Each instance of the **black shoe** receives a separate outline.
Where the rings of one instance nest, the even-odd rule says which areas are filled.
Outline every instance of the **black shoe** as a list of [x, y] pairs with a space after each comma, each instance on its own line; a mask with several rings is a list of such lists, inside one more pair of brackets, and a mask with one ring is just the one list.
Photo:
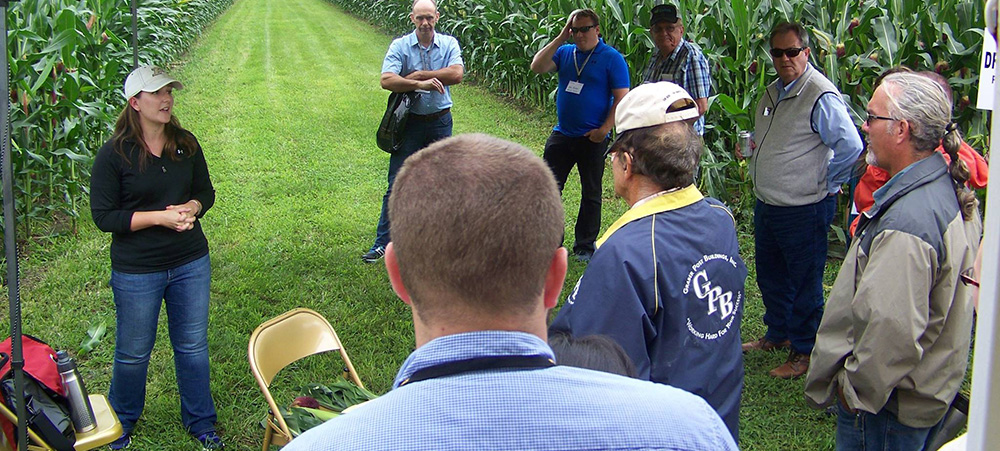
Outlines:
[[385, 254], [385, 248], [381, 246], [375, 246], [360, 257], [366, 263], [374, 263], [383, 258]]
[[577, 261], [586, 263], [590, 261], [591, 260], [593, 256], [593, 252], [581, 251], [581, 252], [574, 253], [577, 260]]

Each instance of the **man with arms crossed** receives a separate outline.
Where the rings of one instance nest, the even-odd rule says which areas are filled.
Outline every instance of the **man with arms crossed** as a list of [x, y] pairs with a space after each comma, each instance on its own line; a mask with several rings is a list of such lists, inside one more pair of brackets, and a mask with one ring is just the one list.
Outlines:
[[381, 88], [394, 92], [421, 91], [412, 109], [402, 139], [401, 147], [390, 156], [388, 172], [388, 186], [384, 196], [374, 244], [362, 257], [364, 262], [373, 263], [381, 259], [390, 240], [390, 219], [388, 203], [396, 175], [403, 163], [407, 158], [428, 145], [452, 134], [451, 99], [449, 86], [460, 83], [464, 73], [464, 66], [459, 45], [454, 37], [435, 32], [435, 26], [440, 16], [433, 0], [418, 0], [414, 3], [410, 18], [416, 28], [414, 32], [392, 41], [383, 63], [381, 81]]
[[632, 207], [600, 238], [597, 253], [549, 329], [565, 331], [580, 337], [593, 334], [609, 335], [623, 347], [636, 366], [640, 378], [678, 387], [703, 397], [719, 412], [734, 438], [738, 437], [739, 413], [743, 375], [740, 329], [747, 269], [741, 259], [733, 215], [720, 201], [703, 197], [693, 182], [702, 150], [702, 141], [689, 122], [698, 117], [697, 104], [680, 86], [667, 82], [640, 85], [626, 95], [616, 111], [617, 140], [610, 148], [615, 192]]
[[[940, 86], [926, 77], [912, 73], [898, 73], [887, 76], [871, 97], [864, 129], [868, 137], [869, 162], [889, 172], [890, 180], [874, 193], [874, 205], [861, 215], [857, 232], [835, 282], [820, 325], [805, 388], [807, 400], [817, 408], [837, 403], [839, 412], [836, 439], [838, 449], [922, 450], [932, 438], [963, 382], [967, 366], [973, 317], [972, 289], [960, 281], [960, 275], [974, 266], [974, 247], [981, 231], [975, 195], [963, 187], [969, 174], [956, 154], [962, 143], [955, 124], [950, 122], [951, 106]], [[941, 140], [952, 161], [950, 167], [936, 149]]]
[[[590, 9], [574, 11], [557, 37], [535, 54], [530, 67], [536, 73], [558, 72], [557, 110], [558, 122], [546, 143], [543, 156], [555, 176], [561, 193], [571, 168], [576, 164], [581, 178], [582, 196], [575, 231], [574, 253], [579, 261], [589, 261], [595, 249], [594, 244], [600, 230], [604, 157], [608, 135], [614, 123], [615, 107], [628, 91], [630, 83], [628, 68], [621, 54], [601, 40], [598, 15]], [[564, 44], [572, 36], [575, 44]]]
[[779, 78], [766, 89], [757, 106], [754, 137], [756, 149], [750, 158], [749, 167], [757, 199], [754, 216], [757, 281], [765, 307], [764, 322], [768, 329], [764, 336], [743, 346], [744, 351], [791, 348], [786, 362], [770, 371], [771, 377], [796, 378], [806, 373], [818, 326], [823, 310], [823, 277], [827, 253], [827, 234], [836, 209], [836, 196], [842, 184], [849, 179], [851, 169], [862, 149], [860, 137], [837, 88], [809, 63], [808, 34], [798, 23], [780, 23], [773, 29], [770, 39], [772, 60]]
[[437, 142], [405, 162], [390, 200], [393, 240], [387, 248], [385, 264], [394, 291], [412, 310], [417, 349], [404, 361], [391, 391], [299, 436], [286, 450], [549, 450], [638, 449], [661, 450], [736, 450], [735, 443], [716, 413], [700, 398], [676, 388], [597, 371], [554, 365], [551, 348], [546, 344], [548, 311], [556, 304], [567, 269], [567, 251], [559, 245], [563, 229], [563, 209], [555, 180], [542, 160], [520, 145], [482, 135], [464, 135]]

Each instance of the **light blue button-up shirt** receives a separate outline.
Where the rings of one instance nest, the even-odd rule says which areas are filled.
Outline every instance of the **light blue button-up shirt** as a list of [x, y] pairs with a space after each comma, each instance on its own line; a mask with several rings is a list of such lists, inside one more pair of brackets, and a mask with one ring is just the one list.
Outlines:
[[[817, 107], [813, 109], [811, 116], [811, 128], [819, 133], [821, 141], [833, 151], [828, 168], [828, 192], [835, 193], [841, 189], [841, 185], [847, 182], [850, 178], [853, 165], [863, 149], [861, 137], [848, 112], [846, 104], [838, 93], [830, 93], [822, 94], [817, 101]], [[778, 102], [782, 99], [802, 76], [785, 86], [779, 78], [777, 84], [779, 95]], [[817, 70], [810, 65], [805, 70]]]
[[[464, 65], [459, 44], [454, 37], [435, 32], [431, 45], [427, 48], [423, 48], [419, 43], [415, 31], [396, 39], [390, 44], [382, 66], [382, 73], [390, 72], [395, 73], [403, 77], [418, 70], [438, 70], [455, 65]], [[422, 93], [412, 110], [413, 113], [422, 115], [431, 114], [452, 106], [449, 87], [445, 85], [445, 90], [443, 94], [434, 91]]]
[[398, 374], [392, 391], [305, 433], [285, 447], [286, 451], [369, 450], [601, 450], [737, 450], [734, 441], [716, 412], [701, 398], [673, 387], [601, 372], [562, 366], [539, 369], [502, 369], [463, 373], [399, 385], [417, 370], [444, 363], [480, 357], [520, 355], [553, 355], [545, 341], [531, 334], [502, 331], [482, 331], [447, 336], [435, 339], [414, 351], [404, 363]]

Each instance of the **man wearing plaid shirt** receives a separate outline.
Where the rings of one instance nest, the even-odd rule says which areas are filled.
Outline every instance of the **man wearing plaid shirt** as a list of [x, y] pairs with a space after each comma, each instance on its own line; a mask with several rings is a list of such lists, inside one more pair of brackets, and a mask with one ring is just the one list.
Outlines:
[[662, 4], [654, 7], [651, 12], [650, 33], [658, 52], [652, 56], [643, 76], [643, 83], [670, 81], [683, 87], [696, 102], [700, 115], [694, 126], [698, 134], [702, 135], [704, 131], [704, 115], [707, 109], [707, 99], [710, 88], [710, 71], [707, 60], [697, 45], [683, 39], [684, 28], [675, 6], [670, 4]]

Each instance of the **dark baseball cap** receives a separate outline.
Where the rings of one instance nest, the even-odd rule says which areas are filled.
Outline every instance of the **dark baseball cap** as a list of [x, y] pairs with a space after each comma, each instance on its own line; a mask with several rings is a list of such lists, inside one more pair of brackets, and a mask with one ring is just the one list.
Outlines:
[[671, 23], [677, 23], [679, 18], [678, 18], [676, 6], [669, 4], [661, 4], [654, 7], [651, 12], [651, 16], [650, 25], [651, 27], [659, 22], [664, 21]]

